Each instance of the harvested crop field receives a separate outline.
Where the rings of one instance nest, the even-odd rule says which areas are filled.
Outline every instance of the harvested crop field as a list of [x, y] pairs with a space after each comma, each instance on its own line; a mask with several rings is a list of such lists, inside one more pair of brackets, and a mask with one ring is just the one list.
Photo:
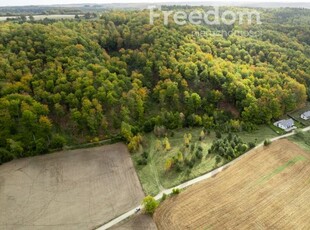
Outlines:
[[66, 229], [92, 229], [99, 225], [104, 223], [139, 205], [144, 196], [143, 192], [136, 174], [129, 154], [124, 144], [115, 144], [93, 148], [65, 151], [46, 155], [16, 160], [0, 166], [0, 229]]
[[182, 192], [178, 195], [167, 200], [157, 209], [154, 215], [154, 219], [159, 229], [277, 229], [310, 229], [310, 153], [303, 150], [295, 144], [287, 140], [280, 140], [267, 147], [260, 147], [216, 176], [191, 187]]

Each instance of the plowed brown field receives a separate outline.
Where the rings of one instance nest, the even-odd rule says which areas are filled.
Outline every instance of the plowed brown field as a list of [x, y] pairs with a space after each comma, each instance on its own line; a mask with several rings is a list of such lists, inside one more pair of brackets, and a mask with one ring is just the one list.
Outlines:
[[110, 230], [157, 230], [156, 226], [151, 216], [150, 216], [146, 214], [137, 214], [132, 217], [110, 228]]
[[213, 178], [209, 179], [191, 187], [182, 192], [178, 195], [165, 201], [157, 210], [154, 215], [154, 219], [157, 225], [158, 229], [167, 229], [171, 230], [178, 229], [245, 229], [310, 229], [310, 153], [306, 152], [295, 144], [287, 140], [281, 140], [271, 144], [270, 146], [256, 149], [251, 153]]
[[13, 230], [19, 229], [30, 230], [46, 229], [51, 230], [87, 230], [92, 229], [118, 216], [139, 205], [144, 195], [127, 149], [126, 145], [118, 143], [99, 147], [59, 152], [45, 155], [16, 160], [7, 163], [0, 166], [0, 229]]

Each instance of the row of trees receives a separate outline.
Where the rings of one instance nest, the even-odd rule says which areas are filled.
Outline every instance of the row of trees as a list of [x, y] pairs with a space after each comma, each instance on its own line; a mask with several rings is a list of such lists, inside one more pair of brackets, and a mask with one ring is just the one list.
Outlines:
[[[255, 147], [255, 143], [251, 142], [247, 144], [243, 142], [241, 138], [236, 134], [229, 133], [226, 138], [221, 138], [221, 136], [217, 136], [220, 138], [213, 142], [211, 147], [208, 151], [209, 154], [215, 154], [218, 158], [218, 156], [222, 158], [223, 159], [230, 161], [235, 158], [239, 156], [245, 152], [249, 149]], [[218, 159], [217, 157], [217, 161], [221, 161]]]

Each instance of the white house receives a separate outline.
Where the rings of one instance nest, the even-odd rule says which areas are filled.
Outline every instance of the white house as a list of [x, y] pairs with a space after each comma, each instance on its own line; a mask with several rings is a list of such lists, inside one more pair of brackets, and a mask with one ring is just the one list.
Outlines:
[[292, 119], [288, 119], [286, 120], [281, 120], [274, 123], [275, 126], [280, 128], [286, 131], [287, 132], [291, 131], [292, 130], [297, 128], [294, 125], [294, 120]]
[[305, 120], [309, 120], [310, 118], [310, 111], [307, 111], [303, 113], [303, 115], [302, 113], [300, 117]]

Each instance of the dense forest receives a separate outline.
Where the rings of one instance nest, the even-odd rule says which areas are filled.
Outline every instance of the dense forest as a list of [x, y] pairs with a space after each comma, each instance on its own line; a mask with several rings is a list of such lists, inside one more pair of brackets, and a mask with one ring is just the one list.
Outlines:
[[[15, 22], [1, 22], [0, 30], [0, 163], [15, 158], [45, 153], [50, 149], [60, 149], [68, 140], [77, 143], [100, 140], [118, 136], [123, 137], [129, 144], [130, 150], [135, 150], [141, 141], [141, 133], [152, 131], [155, 126], [170, 129], [185, 127], [202, 126], [208, 129], [219, 129], [223, 132], [243, 130], [251, 131], [258, 125], [272, 122], [285, 113], [302, 107], [310, 95], [310, 10], [302, 9], [260, 9], [263, 24], [250, 26], [236, 24], [229, 27], [218, 25], [196, 25], [188, 24], [181, 26], [171, 23], [166, 26], [158, 19], [153, 26], [149, 24], [149, 10], [115, 11], [106, 12], [97, 20], [74, 20]], [[235, 34], [228, 36], [196, 36], [195, 31], [212, 31], [219, 30], [261, 31], [261, 35], [252, 37]]]

